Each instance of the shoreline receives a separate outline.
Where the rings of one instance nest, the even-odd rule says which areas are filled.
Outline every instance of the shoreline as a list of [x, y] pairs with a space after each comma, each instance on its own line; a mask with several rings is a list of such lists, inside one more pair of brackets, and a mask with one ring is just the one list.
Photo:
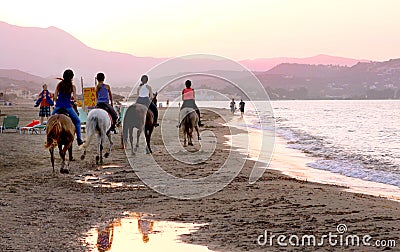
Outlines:
[[[347, 234], [370, 235], [375, 239], [400, 239], [400, 228], [397, 224], [400, 219], [400, 203], [382, 198], [362, 194], [343, 191], [341, 187], [297, 180], [273, 170], [267, 170], [255, 184], [249, 184], [248, 179], [255, 161], [246, 160], [243, 168], [233, 181], [221, 190], [204, 198], [193, 200], [177, 200], [160, 194], [145, 186], [135, 174], [126, 159], [125, 152], [119, 148], [119, 136], [114, 135], [115, 145], [110, 157], [103, 166], [95, 166], [93, 157], [95, 146], [89, 148], [88, 160], [70, 162], [71, 175], [52, 174], [48, 151], [43, 150], [45, 136], [14, 133], [0, 134], [2, 145], [0, 152], [1, 161], [0, 176], [0, 217], [2, 221], [0, 232], [0, 249], [13, 251], [40, 250], [58, 250], [79, 251], [86, 250], [83, 237], [91, 228], [123, 216], [126, 211], [155, 214], [157, 220], [191, 223], [208, 223], [191, 234], [181, 236], [182, 242], [205, 246], [214, 251], [264, 251], [268, 248], [276, 250], [283, 249], [276, 244], [271, 247], [257, 245], [257, 238], [267, 230], [275, 235], [302, 234], [312, 233], [319, 236], [329, 232], [335, 232], [338, 224], [346, 224], [349, 228]], [[215, 133], [217, 141], [217, 147], [213, 155], [203, 164], [188, 166], [173, 159], [164, 148], [159, 129], [155, 131], [152, 141], [154, 158], [168, 167], [168, 172], [176, 176], [197, 178], [214, 172], [229, 153], [225, 136], [231, 133], [218, 116], [206, 111], [203, 115], [206, 126], [202, 131], [209, 130]], [[20, 126], [36, 117], [38, 112], [30, 107], [7, 108], [7, 112], [21, 115]], [[89, 183], [78, 183], [74, 180], [86, 177], [93, 177], [99, 187], [95, 187]], [[232, 155], [237, 160], [245, 158], [240, 152], [239, 148], [233, 147]], [[78, 159], [80, 152], [74, 141], [74, 156]], [[110, 182], [121, 183], [122, 186], [110, 187]], [[363, 250], [373, 250], [373, 247], [362, 247]], [[192, 150], [200, 147], [196, 141]], [[175, 127], [175, 121], [171, 121], [169, 125]], [[57, 169], [60, 158], [56, 157]], [[326, 244], [325, 249], [334, 249]], [[240, 129], [233, 134], [240, 134]], [[287, 159], [280, 161], [290, 163]]]
[[[288, 147], [287, 140], [282, 136], [275, 132], [274, 149], [270, 160], [258, 160], [260, 162], [265, 164], [267, 170], [274, 170], [295, 179], [303, 181], [308, 181], [328, 185], [343, 187], [345, 191], [381, 197], [396, 201], [400, 201], [400, 188], [393, 185], [351, 177], [326, 170], [313, 168], [307, 165], [308, 163], [312, 163], [318, 160], [318, 158], [307, 154], [300, 150]], [[251, 127], [247, 128], [243, 126], [237, 126], [231, 122], [229, 125], [249, 132], [250, 137], [255, 139], [264, 137], [262, 131]], [[257, 157], [261, 149], [253, 145], [249, 147], [248, 154], [252, 160], [257, 161], [256, 157]], [[236, 121], [238, 116], [236, 115]], [[234, 146], [240, 148], [240, 146]]]

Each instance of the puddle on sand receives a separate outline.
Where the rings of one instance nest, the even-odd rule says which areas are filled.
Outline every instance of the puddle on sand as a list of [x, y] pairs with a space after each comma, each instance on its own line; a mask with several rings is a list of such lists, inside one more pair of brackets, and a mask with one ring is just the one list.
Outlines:
[[123, 182], [114, 182], [110, 181], [107, 179], [100, 176], [96, 176], [90, 175], [85, 176], [79, 175], [78, 177], [77, 175], [75, 182], [90, 185], [94, 187], [111, 188], [123, 187], [128, 188], [137, 189], [137, 190], [141, 189], [145, 189], [147, 188], [145, 185], [141, 184], [131, 184]]
[[118, 180], [118, 175], [116, 174], [122, 172], [115, 169], [123, 166], [113, 164], [107, 165], [99, 166], [96, 171], [90, 172], [80, 175], [75, 176], [75, 182], [90, 185], [94, 187], [111, 188], [116, 188], [121, 187], [137, 189], [137, 190], [146, 188], [146, 186], [142, 184], [137, 184], [122, 182], [116, 182], [112, 180]]
[[127, 213], [127, 217], [113, 221], [103, 226], [93, 228], [86, 233], [84, 242], [89, 247], [90, 251], [97, 251], [101, 252], [106, 251], [172, 251], [177, 252], [182, 251], [212, 251], [204, 246], [182, 243], [179, 239], [179, 235], [190, 234], [203, 225], [197, 224], [160, 221], [151, 220], [151, 215], [140, 213]]

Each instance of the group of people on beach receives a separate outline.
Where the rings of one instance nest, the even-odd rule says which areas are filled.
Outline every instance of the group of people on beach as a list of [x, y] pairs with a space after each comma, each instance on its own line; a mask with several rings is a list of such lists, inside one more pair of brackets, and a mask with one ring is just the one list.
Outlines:
[[[243, 117], [244, 113], [245, 102], [244, 102], [242, 98], [239, 104], [239, 109], [241, 113], [241, 117]], [[232, 100], [230, 103], [230, 105], [231, 113], [234, 114], [234, 112], [235, 112], [237, 108], [236, 107], [236, 103], [233, 97]]]
[[[49, 92], [46, 84], [43, 85], [43, 89], [39, 95], [35, 107], [40, 106], [39, 113], [42, 125], [45, 118], [58, 113], [64, 111], [69, 115], [75, 126], [78, 146], [82, 145], [84, 142], [81, 135], [81, 123], [78, 114], [73, 108], [72, 103], [74, 103], [77, 96], [76, 92], [76, 88], [73, 82], [74, 72], [70, 69], [64, 70], [63, 77], [62, 77], [56, 87], [54, 95]], [[113, 100], [111, 88], [109, 84], [104, 83], [105, 79], [105, 74], [100, 72], [96, 76], [97, 83], [96, 88], [96, 107], [106, 110], [110, 115], [112, 119], [112, 124], [109, 131], [114, 131], [116, 134], [116, 125], [120, 119], [113, 107]], [[152, 103], [153, 93], [152, 87], [148, 83], [149, 78], [146, 74], [141, 77], [141, 82], [137, 90], [137, 98], [136, 103], [143, 104], [153, 113], [154, 119], [154, 127], [159, 126], [158, 121], [158, 110], [156, 104]], [[187, 107], [193, 108], [196, 112], [199, 118], [198, 125], [203, 126], [200, 115], [200, 111], [195, 102], [195, 93], [190, 80], [185, 80], [185, 88], [182, 92], [182, 97], [183, 103], [180, 109]], [[51, 106], [55, 106], [53, 111], [51, 114]]]

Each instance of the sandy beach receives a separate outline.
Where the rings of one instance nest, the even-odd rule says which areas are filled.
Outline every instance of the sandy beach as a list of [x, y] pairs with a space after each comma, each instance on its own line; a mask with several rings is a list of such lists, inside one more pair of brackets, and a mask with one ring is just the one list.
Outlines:
[[[90, 146], [86, 160], [80, 161], [81, 152], [74, 141], [74, 160], [69, 165], [71, 173], [67, 175], [52, 172], [48, 150], [44, 150], [45, 135], [32, 135], [7, 132], [0, 135], [0, 251], [86, 251], [91, 249], [85, 242], [85, 234], [92, 228], [122, 217], [125, 211], [151, 214], [155, 220], [205, 224], [193, 233], [180, 236], [181, 242], [205, 246], [214, 251], [256, 251], [305, 250], [334, 251], [338, 250], [371, 251], [390, 249], [396, 251], [400, 245], [400, 203], [383, 198], [344, 191], [345, 188], [293, 179], [274, 170], [267, 170], [255, 184], [249, 184], [248, 180], [255, 161], [246, 161], [242, 170], [231, 183], [218, 192], [200, 199], [190, 200], [175, 199], [158, 193], [145, 185], [134, 172], [120, 143], [120, 135], [113, 135], [115, 145], [111, 154], [102, 166], [95, 165], [94, 156], [96, 146]], [[205, 162], [189, 165], [174, 159], [165, 147], [160, 127], [156, 129], [152, 137], [153, 158], [175, 176], [185, 178], [200, 178], [213, 173], [224, 163], [228, 156], [239, 161], [246, 157], [225, 143], [229, 134], [239, 134], [242, 130], [229, 128], [218, 114], [205, 110], [202, 115], [206, 126], [200, 131], [212, 131], [216, 140], [215, 150]], [[371, 236], [368, 241], [371, 245], [349, 246], [325, 243], [320, 246], [279, 246], [277, 239], [278, 235], [292, 236], [314, 235], [319, 238], [330, 233], [340, 235]], [[21, 127], [37, 118], [38, 111], [31, 104], [1, 107], [2, 113], [19, 115]], [[272, 166], [284, 165], [289, 167], [299, 165], [295, 163], [287, 163], [282, 151], [273, 156]], [[396, 240], [396, 247], [377, 246], [377, 241], [387, 241]], [[195, 139], [195, 146], [186, 148], [192, 153], [201, 147]], [[346, 225], [347, 230], [340, 234], [337, 229], [340, 224]], [[266, 234], [272, 239], [272, 243], [261, 244]], [[60, 158], [56, 155], [56, 168], [60, 166]], [[228, 117], [229, 110], [218, 110]], [[176, 122], [171, 121], [168, 125], [175, 128]], [[145, 155], [143, 148], [137, 158]], [[165, 110], [160, 109], [161, 119]]]

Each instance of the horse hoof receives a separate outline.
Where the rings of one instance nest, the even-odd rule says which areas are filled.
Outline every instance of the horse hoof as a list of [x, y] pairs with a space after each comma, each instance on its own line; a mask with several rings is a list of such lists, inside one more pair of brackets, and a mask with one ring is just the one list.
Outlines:
[[60, 173], [65, 174], [69, 174], [69, 170], [67, 169], [60, 169]]
[[108, 158], [110, 154], [109, 153], [105, 153], [104, 156], [106, 158]]
[[96, 156], [96, 165], [100, 164], [99, 163], [100, 157], [98, 156]]
[[193, 146], [193, 143], [189, 143], [188, 145]]
[[70, 158], [69, 161], [77, 161], [73, 158]]
[[84, 160], [85, 159], [85, 155], [81, 155], [81, 160]]
[[201, 139], [201, 137], [198, 137], [199, 142]]

